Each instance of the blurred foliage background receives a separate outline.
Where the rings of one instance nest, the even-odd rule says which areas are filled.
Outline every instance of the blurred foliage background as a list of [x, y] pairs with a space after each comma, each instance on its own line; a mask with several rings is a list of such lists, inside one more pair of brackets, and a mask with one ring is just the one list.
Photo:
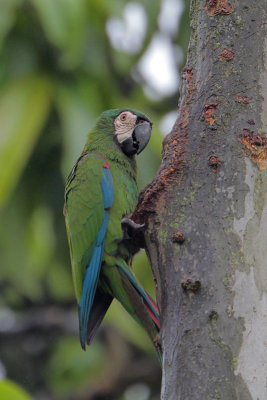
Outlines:
[[[154, 123], [152, 139], [148, 148], [138, 157], [140, 190], [152, 178], [160, 163], [161, 144], [164, 134], [168, 133], [175, 119], [178, 97], [179, 70], [183, 66], [189, 35], [189, 0], [143, 0], [131, 2], [119, 0], [0, 0], [0, 294], [0, 398], [4, 400], [112, 399], [131, 400], [159, 399], [161, 373], [156, 354], [146, 334], [114, 300], [95, 341], [84, 353], [79, 345], [77, 313], [72, 283], [69, 254], [62, 210], [65, 179], [82, 149], [87, 133], [102, 110], [126, 106], [140, 109], [150, 116]], [[144, 286], [153, 294], [153, 279], [145, 256], [142, 252], [135, 258], [134, 269]]]

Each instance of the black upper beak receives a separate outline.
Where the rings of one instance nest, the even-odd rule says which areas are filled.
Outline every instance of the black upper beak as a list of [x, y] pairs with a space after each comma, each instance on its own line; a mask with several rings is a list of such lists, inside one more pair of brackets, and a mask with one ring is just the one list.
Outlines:
[[137, 142], [137, 154], [141, 153], [148, 143], [150, 139], [151, 135], [152, 125], [150, 122], [146, 121], [142, 121], [142, 122], [138, 124], [134, 130], [132, 135], [134, 140]]
[[150, 139], [151, 135], [152, 125], [151, 121], [141, 120], [136, 126], [131, 136], [127, 139], [121, 144], [122, 149], [126, 155], [130, 156], [141, 153], [148, 143]]

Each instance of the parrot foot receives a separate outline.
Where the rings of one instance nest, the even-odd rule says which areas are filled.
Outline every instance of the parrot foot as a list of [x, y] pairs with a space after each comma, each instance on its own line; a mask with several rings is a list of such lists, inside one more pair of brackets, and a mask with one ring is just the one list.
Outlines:
[[123, 233], [123, 240], [127, 240], [131, 239], [139, 233], [145, 226], [145, 224], [140, 224], [136, 223], [129, 217], [131, 217], [131, 213], [129, 216], [125, 217], [121, 220], [121, 224]]
[[140, 249], [140, 248], [144, 248], [144, 238], [143, 231], [145, 227], [145, 224], [139, 224], [135, 222], [131, 219], [132, 215], [133, 214], [130, 214], [126, 216], [121, 220], [122, 234], [123, 233], [121, 241], [125, 243], [129, 250], [132, 255], [136, 254]]

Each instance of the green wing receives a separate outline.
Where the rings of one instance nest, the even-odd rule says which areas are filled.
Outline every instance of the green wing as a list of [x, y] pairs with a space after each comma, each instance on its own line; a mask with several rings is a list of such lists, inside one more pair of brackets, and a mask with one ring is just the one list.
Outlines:
[[82, 298], [83, 281], [86, 267], [91, 260], [98, 233], [103, 223], [105, 212], [105, 208], [101, 185], [103, 174], [103, 168], [105, 161], [100, 155], [88, 153], [81, 156], [74, 167], [67, 181], [65, 192], [65, 204], [64, 211], [69, 244], [71, 257], [73, 279], [76, 296], [78, 301]]

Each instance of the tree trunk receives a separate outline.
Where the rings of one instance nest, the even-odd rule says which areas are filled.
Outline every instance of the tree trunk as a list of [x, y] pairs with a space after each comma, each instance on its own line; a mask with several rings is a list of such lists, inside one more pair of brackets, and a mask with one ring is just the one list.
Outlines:
[[162, 400], [211, 400], [215, 399], [232, 400], [267, 400], [267, 394], [267, 198], [267, 71], [267, 0], [231, 0], [191, 0], [191, 36], [187, 64], [182, 74], [182, 87], [177, 120], [172, 130], [163, 143], [163, 158], [161, 167], [154, 179], [141, 194], [133, 218], [138, 223], [146, 222], [145, 245], [154, 272], [162, 322], [163, 369]]

